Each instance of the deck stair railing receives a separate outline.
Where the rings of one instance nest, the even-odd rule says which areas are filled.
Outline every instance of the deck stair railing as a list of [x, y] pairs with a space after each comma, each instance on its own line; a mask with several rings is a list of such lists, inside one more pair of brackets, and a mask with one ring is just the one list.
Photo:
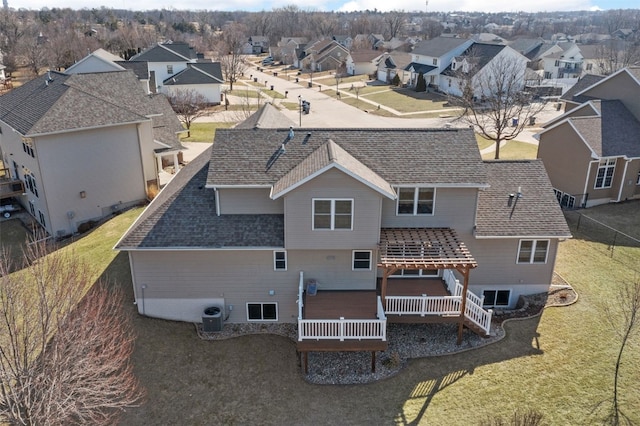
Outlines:
[[[385, 298], [386, 304], [386, 314], [401, 315], [419, 315], [423, 317], [427, 315], [452, 316], [458, 316], [460, 313], [462, 298], [463, 286], [450, 270], [445, 270], [443, 276], [445, 282], [451, 296], [428, 296], [424, 294], [420, 296], [388, 296]], [[466, 298], [465, 313], [465, 319], [480, 329], [487, 335], [490, 333], [491, 318], [494, 311], [484, 309], [483, 306], [484, 297], [479, 297], [467, 290]]]

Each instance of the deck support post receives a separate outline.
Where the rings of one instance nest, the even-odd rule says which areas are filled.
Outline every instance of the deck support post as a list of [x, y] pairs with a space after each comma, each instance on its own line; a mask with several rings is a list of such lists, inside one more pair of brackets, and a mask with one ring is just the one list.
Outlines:
[[371, 364], [371, 369], [372, 373], [375, 373], [376, 369], [376, 352], [374, 351], [372, 351], [371, 354], [372, 359]]
[[458, 332], [457, 345], [461, 345], [463, 336], [464, 323], [465, 317], [467, 294], [469, 278], [469, 268], [465, 268], [459, 271], [463, 274], [463, 286], [461, 298], [461, 307], [458, 328]]
[[383, 306], [386, 310], [386, 298], [388, 281], [388, 277], [398, 270], [398, 268], [396, 267], [393, 266], [389, 267], [384, 267], [383, 272], [383, 274], [381, 286], [381, 299]]

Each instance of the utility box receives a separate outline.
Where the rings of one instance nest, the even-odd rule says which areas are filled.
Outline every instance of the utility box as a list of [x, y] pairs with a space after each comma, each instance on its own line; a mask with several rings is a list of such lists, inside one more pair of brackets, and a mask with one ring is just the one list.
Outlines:
[[222, 309], [216, 306], [205, 308], [202, 318], [202, 327], [204, 332], [217, 332], [222, 331], [223, 326]]

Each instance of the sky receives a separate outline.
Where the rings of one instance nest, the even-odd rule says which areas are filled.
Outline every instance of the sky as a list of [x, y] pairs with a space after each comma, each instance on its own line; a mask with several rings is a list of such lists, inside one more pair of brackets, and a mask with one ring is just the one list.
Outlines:
[[189, 10], [232, 11], [236, 10], [255, 11], [267, 10], [294, 4], [304, 10], [335, 11], [379, 10], [384, 11], [396, 10], [437, 12], [458, 11], [511, 12], [523, 11], [528, 12], [539, 12], [618, 9], [640, 8], [640, 0], [482, 0], [371, 0], [307, 0], [303, 2], [288, 0], [132, 0], [8, 0], [10, 8], [40, 9], [44, 7], [52, 8], [56, 7], [78, 9], [103, 7], [118, 9], [141, 10], [162, 9]]

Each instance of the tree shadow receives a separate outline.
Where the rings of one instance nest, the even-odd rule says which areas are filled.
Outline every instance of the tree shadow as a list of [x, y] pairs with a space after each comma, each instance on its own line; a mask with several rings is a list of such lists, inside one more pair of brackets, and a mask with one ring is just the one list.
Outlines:
[[403, 411], [398, 412], [394, 420], [396, 424], [409, 426], [427, 423], [426, 413], [435, 396], [441, 391], [462, 379], [473, 374], [478, 367], [499, 363], [521, 357], [539, 356], [544, 353], [539, 342], [540, 335], [537, 331], [541, 315], [535, 317], [506, 323], [506, 334], [505, 338], [494, 344], [452, 355], [425, 358], [412, 360], [407, 370], [422, 373], [413, 381], [406, 384], [414, 386], [406, 392], [405, 402], [420, 404], [420, 408], [417, 413], [409, 416]]

